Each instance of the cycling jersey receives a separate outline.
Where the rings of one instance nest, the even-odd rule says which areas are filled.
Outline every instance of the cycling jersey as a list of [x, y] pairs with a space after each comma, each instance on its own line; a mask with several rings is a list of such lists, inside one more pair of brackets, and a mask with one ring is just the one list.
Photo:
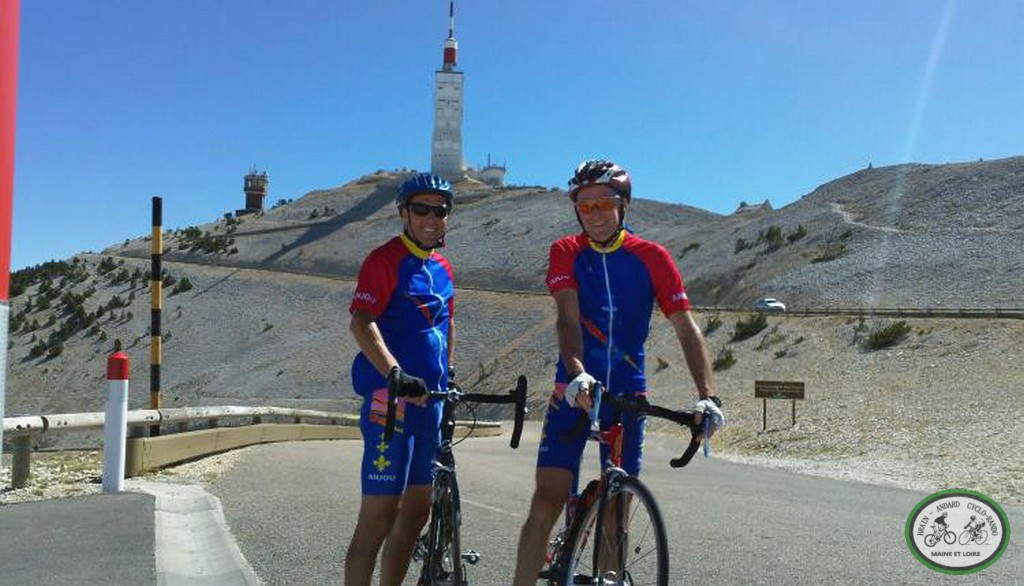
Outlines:
[[[563, 237], [551, 246], [547, 284], [551, 294], [570, 288], [577, 290], [583, 338], [583, 361], [586, 371], [606, 385], [616, 395], [630, 394], [645, 390], [644, 363], [644, 344], [648, 336], [651, 314], [655, 300], [666, 317], [680, 310], [690, 310], [690, 304], [679, 273], [670, 255], [664, 247], [623, 230], [613, 243], [606, 248], [597, 246], [584, 234]], [[556, 382], [569, 382], [561, 359], [557, 363]]]
[[[454, 307], [454, 289], [452, 271], [448, 261], [440, 254], [423, 250], [403, 234], [372, 251], [363, 262], [349, 312], [362, 309], [371, 313], [387, 347], [405, 372], [423, 378], [431, 390], [447, 389], [448, 363], [448, 334]], [[370, 495], [399, 495], [410, 485], [430, 484], [432, 459], [440, 438], [441, 403], [434, 401], [419, 407], [400, 398], [396, 412], [394, 437], [388, 443], [383, 438], [386, 411], [387, 382], [361, 351], [352, 362], [352, 378], [355, 391], [363, 397], [360, 423], [364, 444], [362, 468], [362, 493]]]
[[[403, 234], [394, 238], [369, 254], [361, 268], [349, 312], [364, 309], [373, 315], [386, 345], [406, 373], [423, 378], [431, 390], [447, 389], [448, 349], [448, 331], [454, 308], [454, 282], [451, 268], [447, 260], [438, 253], [424, 251]], [[363, 395], [386, 386], [386, 380], [360, 351], [353, 362], [352, 379], [356, 393]]]
[[[680, 275], [665, 247], [623, 230], [609, 247], [599, 247], [584, 234], [564, 237], [551, 245], [547, 284], [552, 294], [565, 289], [575, 289], [578, 297], [583, 344], [582, 358], [585, 370], [618, 396], [645, 393], [644, 350], [655, 300], [665, 316], [691, 309]], [[563, 468], [572, 472], [574, 492], [587, 433], [573, 433], [585, 413], [565, 402], [564, 391], [568, 378], [561, 357], [556, 366], [555, 388], [546, 415], [538, 457], [538, 466]], [[640, 474], [646, 418], [625, 413], [619, 415], [624, 427], [621, 467], [629, 474]], [[600, 424], [603, 430], [611, 426], [614, 414], [609, 402], [601, 405]], [[607, 446], [601, 445], [602, 467], [607, 461]]]

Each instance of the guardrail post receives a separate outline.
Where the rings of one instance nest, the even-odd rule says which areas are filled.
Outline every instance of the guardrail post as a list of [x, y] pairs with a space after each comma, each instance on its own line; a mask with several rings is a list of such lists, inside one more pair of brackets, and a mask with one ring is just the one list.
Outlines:
[[127, 411], [129, 384], [129, 359], [122, 351], [109, 356], [107, 368], [108, 387], [104, 423], [104, 437], [102, 487], [104, 493], [116, 493], [123, 492], [124, 488], [127, 423]]
[[12, 488], [17, 489], [24, 488], [30, 475], [31, 441], [31, 435], [14, 436], [10, 441], [12, 454], [11, 483]]

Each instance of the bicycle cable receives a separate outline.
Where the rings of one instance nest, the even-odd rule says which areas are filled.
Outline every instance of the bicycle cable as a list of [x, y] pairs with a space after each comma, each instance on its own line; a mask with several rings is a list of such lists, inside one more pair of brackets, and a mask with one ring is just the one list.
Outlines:
[[706, 459], [710, 458], [711, 447], [710, 446], [710, 434], [712, 419], [711, 417], [705, 415], [702, 420], [703, 442], [703, 454]]
[[476, 405], [469, 402], [461, 402], [456, 406], [463, 407], [469, 411], [471, 423], [467, 432], [457, 440], [452, 442], [452, 447], [456, 446], [473, 434], [476, 428], [477, 421], [475, 412], [476, 408]]

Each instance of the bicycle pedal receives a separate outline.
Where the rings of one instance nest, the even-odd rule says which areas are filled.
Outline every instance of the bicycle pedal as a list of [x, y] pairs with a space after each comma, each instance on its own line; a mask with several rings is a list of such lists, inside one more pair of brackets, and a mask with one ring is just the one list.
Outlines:
[[480, 561], [481, 555], [475, 550], [471, 549], [461, 554], [462, 560], [472, 565], [476, 564]]

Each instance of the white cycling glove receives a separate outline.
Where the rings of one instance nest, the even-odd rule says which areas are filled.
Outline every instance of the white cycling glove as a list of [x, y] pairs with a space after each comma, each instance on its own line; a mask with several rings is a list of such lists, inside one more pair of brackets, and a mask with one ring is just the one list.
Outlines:
[[576, 406], [576, 398], [579, 393], [589, 391], [597, 381], [594, 377], [585, 372], [581, 372], [567, 384], [564, 395], [566, 402], [571, 406]]
[[716, 402], [711, 398], [706, 398], [698, 401], [695, 407], [702, 413], [704, 417], [712, 417], [711, 426], [712, 430], [717, 430], [725, 424], [725, 419], [720, 407], [720, 401]]

